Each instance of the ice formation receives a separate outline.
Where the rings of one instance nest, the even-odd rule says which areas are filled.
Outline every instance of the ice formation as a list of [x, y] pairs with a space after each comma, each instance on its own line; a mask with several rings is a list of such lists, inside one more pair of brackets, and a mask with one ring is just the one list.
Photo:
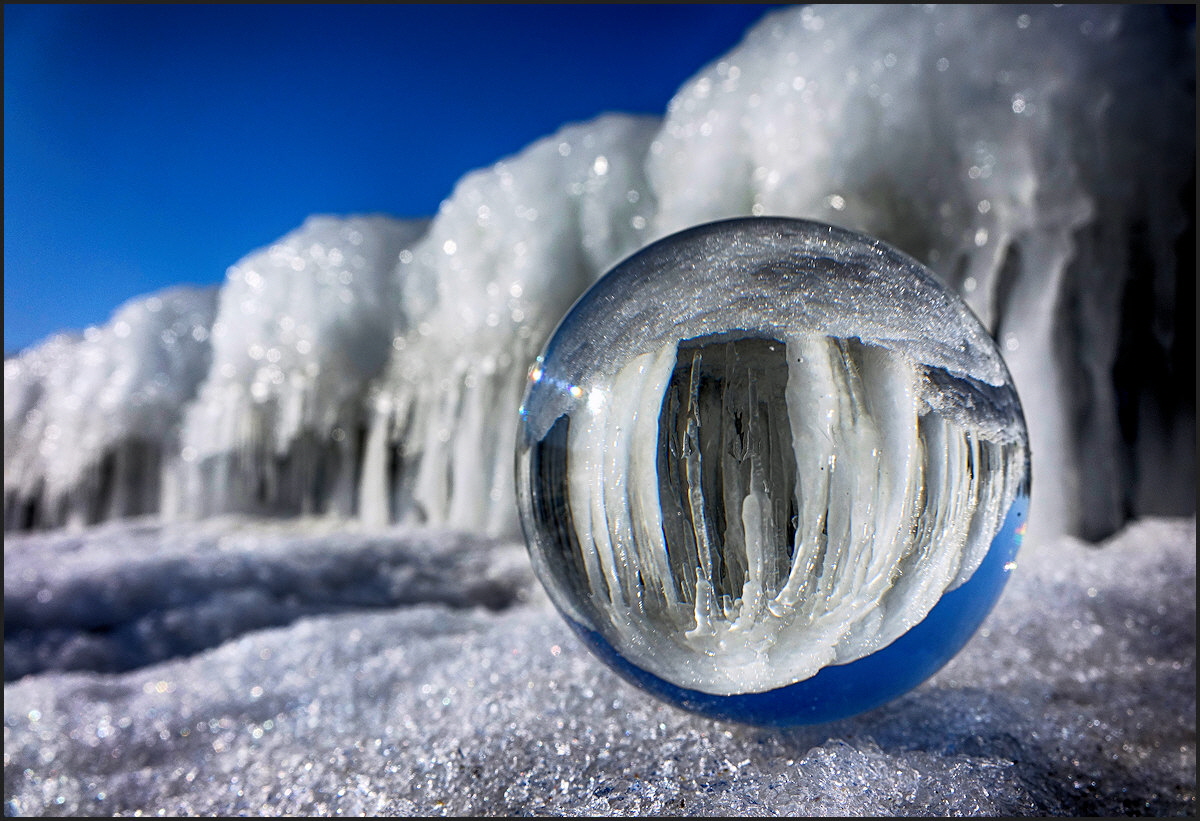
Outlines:
[[879, 237], [929, 265], [960, 292], [1001, 345], [1028, 413], [1034, 455], [1035, 529], [1102, 535], [1117, 527], [1132, 507], [1123, 494], [1132, 482], [1159, 486], [1161, 473], [1192, 475], [1191, 419], [1163, 432], [1143, 418], [1136, 447], [1149, 449], [1159, 437], [1183, 436], [1180, 460], [1134, 476], [1116, 455], [1124, 449], [1112, 372], [1120, 344], [1128, 344], [1138, 329], [1123, 326], [1122, 300], [1140, 291], [1153, 293], [1156, 359], [1170, 350], [1177, 239], [1186, 226], [1195, 153], [1194, 44], [1171, 30], [1160, 9], [1083, 6], [809, 6], [772, 16], [750, 31], [741, 45], [696, 75], [677, 93], [647, 166], [658, 201], [655, 236], [709, 220], [751, 213], [816, 218]]
[[[522, 521], [535, 567], [555, 602], [575, 623], [600, 635], [629, 662], [675, 685], [713, 695], [760, 693], [809, 679], [826, 666], [854, 661], [887, 646], [925, 618], [946, 593], [969, 580], [989, 553], [1010, 510], [1029, 493], [1027, 437], [1018, 399], [995, 344], [963, 304], [913, 260], [872, 239], [809, 221], [761, 218], [726, 220], [684, 231], [640, 251], [604, 277], [569, 311], [529, 377], [517, 465]], [[981, 587], [973, 594], [982, 599], [1000, 591]]]
[[212, 364], [194, 402], [187, 407], [181, 439], [164, 494], [164, 512], [170, 517], [194, 517], [226, 512], [302, 514], [353, 512], [360, 465], [363, 400], [368, 384], [384, 368], [400, 315], [399, 290], [391, 269], [400, 251], [424, 232], [426, 221], [400, 221], [385, 217], [320, 217], [310, 217], [303, 226], [265, 249], [248, 256], [229, 269], [212, 330]]
[[[281, 268], [254, 267], [260, 277], [323, 300], [307, 309], [286, 293], [254, 293], [245, 280], [215, 292], [186, 292], [177, 318], [165, 293], [126, 307], [105, 327], [53, 338], [5, 363], [5, 529], [48, 527], [158, 509], [181, 519], [246, 504], [233, 487], [263, 488], [253, 505], [280, 511], [356, 507], [365, 529], [337, 516], [260, 525], [238, 516], [186, 523], [138, 518], [75, 532], [5, 534], [6, 661], [31, 674], [5, 685], [5, 814], [402, 815], [1195, 815], [1195, 521], [1141, 520], [1098, 548], [1049, 534], [1056, 527], [1097, 535], [1129, 513], [1193, 509], [1194, 383], [1185, 321], [1193, 315], [1190, 260], [1170, 258], [1194, 243], [1194, 216], [1178, 204], [1194, 195], [1194, 39], [1143, 7], [868, 7], [779, 9], [680, 92], [664, 124], [613, 117], [572, 128], [465, 180], [420, 238], [417, 226], [378, 221], [381, 269], [320, 290], [330, 248], [354, 252], [341, 219], [310, 224], [326, 252], [324, 263], [301, 234], [282, 240]], [[880, 235], [932, 266], [968, 299], [999, 340], [1017, 379], [1035, 446], [1034, 515], [1042, 518], [1043, 550], [1029, 550], [982, 634], [924, 687], [871, 713], [820, 727], [777, 733], [712, 722], [665, 706], [594, 664], [531, 579], [518, 543], [375, 526], [388, 519], [505, 528], [510, 456], [494, 438], [512, 435], [502, 393], [525, 377], [524, 356], [587, 282], [615, 259], [689, 221], [760, 212], [829, 220]], [[379, 335], [385, 348], [340, 370], [339, 356], [284, 336], [282, 305], [315, 321], [313, 341], [360, 350], [356, 309], [336, 303], [343, 284], [361, 308], [384, 291], [399, 296]], [[238, 473], [234, 452], [275, 459], [255, 486]], [[301, 384], [278, 382], [270, 364], [309, 362], [322, 365]], [[487, 331], [446, 346], [468, 308]], [[221, 353], [205, 337], [217, 318], [231, 337]], [[485, 499], [464, 470], [497, 476]], [[166, 463], [134, 442], [152, 433]], [[348, 437], [359, 475], [339, 458]]]
[[157, 512], [165, 463], [178, 449], [181, 418], [210, 367], [210, 332], [216, 309], [217, 289], [174, 288], [125, 304], [105, 326], [88, 328], [80, 337], [62, 334], [5, 363], [4, 413], [5, 529], [91, 524], [104, 519]]
[[[161, 393], [161, 413], [149, 424], [130, 402], [111, 414], [81, 413], [101, 394], [83, 357], [96, 346], [57, 338], [6, 363], [5, 528], [84, 521], [144, 511], [189, 518], [227, 511], [352, 513], [373, 524], [399, 520], [514, 533], [511, 449], [520, 382], [531, 357], [574, 298], [612, 263], [652, 240], [685, 226], [726, 216], [764, 214], [820, 219], [878, 236], [928, 264], [967, 300], [1002, 346], [1027, 411], [1035, 460], [1033, 532], [1104, 535], [1133, 513], [1194, 510], [1194, 396], [1188, 299], [1176, 299], [1194, 237], [1194, 40], [1155, 6], [800, 6], [771, 13], [732, 51], [702, 70], [673, 98], [664, 120], [607, 115], [539, 141], [514, 158], [466, 176], [427, 227], [380, 218], [316, 221], [236, 265], [221, 294], [211, 347], [177, 346], [179, 382]], [[151, 332], [137, 350], [115, 334], [116, 319], [100, 333], [119, 357], [154, 360], [159, 350]], [[127, 480], [115, 497], [96, 483], [110, 450]], [[80, 437], [83, 447], [54, 446], [54, 436]], [[212, 355], [199, 387], [193, 365]], [[78, 413], [52, 428], [41, 420]], [[165, 431], [182, 419], [177, 439]]]
[[411, 319], [395, 341], [385, 374], [372, 389], [362, 494], [364, 518], [376, 523], [394, 520], [493, 532], [513, 532], [516, 523], [512, 470], [518, 407], [528, 365], [571, 302], [613, 263], [643, 244], [644, 229], [654, 209], [640, 163], [658, 124], [654, 119], [609, 115], [582, 126], [568, 126], [510, 159], [466, 176], [442, 207], [425, 237], [397, 260], [404, 310]]

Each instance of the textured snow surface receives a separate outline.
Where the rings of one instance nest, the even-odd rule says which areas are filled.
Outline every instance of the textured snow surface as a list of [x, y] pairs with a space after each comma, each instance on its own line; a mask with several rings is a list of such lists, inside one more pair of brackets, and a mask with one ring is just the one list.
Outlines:
[[[1195, 520], [1141, 520], [1098, 547], [1067, 538], [1024, 549], [1015, 575], [980, 634], [935, 678], [890, 704], [852, 719], [789, 731], [769, 731], [710, 721], [661, 704], [617, 678], [582, 648], [533, 581], [521, 547], [462, 535], [396, 529], [367, 536], [348, 527], [224, 518], [195, 533], [140, 523], [106, 524], [71, 541], [60, 533], [8, 537], [5, 544], [6, 658], [22, 639], [12, 614], [37, 612], [83, 637], [89, 631], [62, 601], [75, 597], [114, 622], [109, 636], [127, 626], [181, 653], [196, 649], [153, 618], [177, 608], [219, 633], [212, 610], [224, 610], [229, 640], [193, 655], [159, 662], [154, 648], [140, 650], [145, 666], [118, 673], [44, 671], [5, 684], [5, 800], [8, 814], [734, 815], [1188, 815], [1196, 813]], [[36, 554], [65, 555], [73, 545], [88, 569], [52, 571]], [[286, 576], [298, 602], [283, 605], [268, 591]], [[315, 569], [337, 558], [341, 584]], [[80, 657], [50, 655], [42, 661], [76, 667]], [[184, 588], [190, 603], [172, 598]]]
[[461, 533], [407, 532], [401, 537], [386, 531], [359, 533], [354, 523], [322, 518], [290, 522], [223, 517], [198, 523], [159, 525], [149, 520], [112, 523], [81, 532], [58, 531], [33, 538], [10, 537], [5, 549], [5, 680], [46, 669], [118, 671], [201, 650], [251, 630], [290, 622], [303, 615], [436, 602], [458, 607], [481, 605], [497, 608], [509, 605], [529, 579], [528, 562], [516, 545], [498, 545], [490, 552], [487, 538]]

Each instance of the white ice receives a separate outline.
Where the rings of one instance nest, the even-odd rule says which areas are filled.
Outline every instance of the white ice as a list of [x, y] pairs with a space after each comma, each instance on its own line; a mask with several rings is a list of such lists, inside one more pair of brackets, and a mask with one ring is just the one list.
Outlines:
[[[158, 496], [143, 503], [173, 519], [249, 510], [354, 514], [367, 523], [418, 522], [514, 534], [511, 447], [521, 376], [569, 303], [610, 266], [650, 240], [689, 225], [733, 215], [772, 214], [822, 219], [882, 237], [930, 265], [966, 298], [1005, 351], [1028, 413], [1034, 456], [1033, 533], [1110, 533], [1131, 510], [1192, 510], [1194, 423], [1163, 416], [1163, 401], [1188, 393], [1157, 383], [1120, 387], [1142, 405], [1126, 443], [1112, 373], [1121, 345], [1137, 338], [1162, 372], [1171, 350], [1176, 241], [1187, 220], [1181, 197], [1194, 165], [1193, 45], [1153, 10], [1120, 7], [814, 6], [779, 10], [751, 30], [741, 45], [700, 71], [673, 98], [663, 121], [608, 114], [538, 141], [516, 156], [465, 176], [429, 224], [378, 217], [318, 218], [234, 266], [221, 292], [208, 373], [193, 398], [195, 346], [177, 346], [186, 376], [170, 388], [168, 417], [185, 419], [181, 436], [165, 440], [166, 458], [139, 469], [160, 475]], [[107, 454], [127, 452], [119, 440], [144, 429], [137, 405], [117, 402], [110, 414], [85, 414], [56, 430], [85, 439], [86, 447], [53, 447], [41, 420], [92, 404], [95, 370], [82, 364], [103, 342], [71, 347], [59, 338], [6, 364], [6, 390], [25, 394], [6, 418], [6, 522], [21, 505], [51, 524], [108, 517], [110, 510], [83, 516], [76, 509], [97, 507], [94, 477]], [[119, 344], [133, 369], [162, 354], [156, 328], [120, 315], [93, 335], [116, 338], [116, 328], [136, 329]], [[1152, 318], [1135, 327], [1121, 314], [1124, 296], [1146, 292]], [[70, 514], [57, 513], [65, 495], [74, 495]]]
[[209, 335], [216, 311], [217, 289], [172, 288], [123, 305], [105, 326], [88, 328], [82, 335], [61, 334], [5, 363], [4, 413], [5, 529], [88, 524], [98, 520], [157, 511], [164, 462], [180, 450], [179, 429], [184, 413], [209, 370], [211, 355]]

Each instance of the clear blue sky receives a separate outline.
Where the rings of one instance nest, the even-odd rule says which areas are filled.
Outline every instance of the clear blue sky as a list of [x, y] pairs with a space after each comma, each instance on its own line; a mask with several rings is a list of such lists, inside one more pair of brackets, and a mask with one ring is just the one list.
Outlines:
[[491, 163], [568, 123], [615, 111], [662, 114], [675, 89], [704, 65], [734, 46], [770, 5], [446, 6], [4, 6], [4, 344], [9, 354], [59, 331], [103, 323], [123, 301], [170, 285], [218, 283], [236, 260], [299, 226], [310, 213], [387, 213], [402, 217], [431, 215], [462, 174]]

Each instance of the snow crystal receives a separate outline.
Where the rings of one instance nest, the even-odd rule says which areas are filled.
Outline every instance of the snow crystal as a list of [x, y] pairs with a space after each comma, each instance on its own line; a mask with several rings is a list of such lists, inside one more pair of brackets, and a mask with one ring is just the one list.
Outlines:
[[[5, 685], [5, 799], [9, 814], [500, 815], [1186, 815], [1195, 813], [1195, 520], [1157, 519], [1138, 523], [1098, 548], [1066, 538], [1026, 552], [999, 605], [962, 653], [928, 682], [886, 706], [843, 721], [786, 731], [752, 729], [683, 713], [624, 683], [587, 652], [527, 574], [507, 577], [513, 599], [503, 610], [477, 588], [482, 559], [510, 549], [483, 539], [450, 541], [440, 555], [467, 569], [438, 576], [447, 594], [394, 607], [306, 616], [284, 626], [256, 630], [198, 654], [116, 674], [42, 672]], [[234, 557], [275, 577], [286, 553], [279, 530], [269, 539], [244, 534], [248, 522], [231, 520], [195, 542], [197, 561], [212, 568], [212, 539], [240, 541]], [[297, 531], [292, 571], [311, 579], [305, 565], [322, 549], [339, 558], [368, 549], [343, 547], [343, 535]], [[415, 556], [434, 542], [415, 531], [398, 530], [375, 542], [378, 555]], [[116, 561], [93, 574], [93, 585], [120, 597], [127, 578]], [[165, 591], [186, 577], [183, 563], [159, 562], [147, 571]], [[373, 561], [356, 561], [344, 582], [370, 591], [379, 585]], [[120, 557], [127, 534], [120, 523], [88, 549]], [[57, 598], [80, 582], [46, 573], [41, 584]], [[22, 551], [48, 545], [56, 536], [33, 534]], [[155, 609], [171, 607], [157, 592], [144, 601]], [[223, 584], [209, 572], [214, 599]]]

